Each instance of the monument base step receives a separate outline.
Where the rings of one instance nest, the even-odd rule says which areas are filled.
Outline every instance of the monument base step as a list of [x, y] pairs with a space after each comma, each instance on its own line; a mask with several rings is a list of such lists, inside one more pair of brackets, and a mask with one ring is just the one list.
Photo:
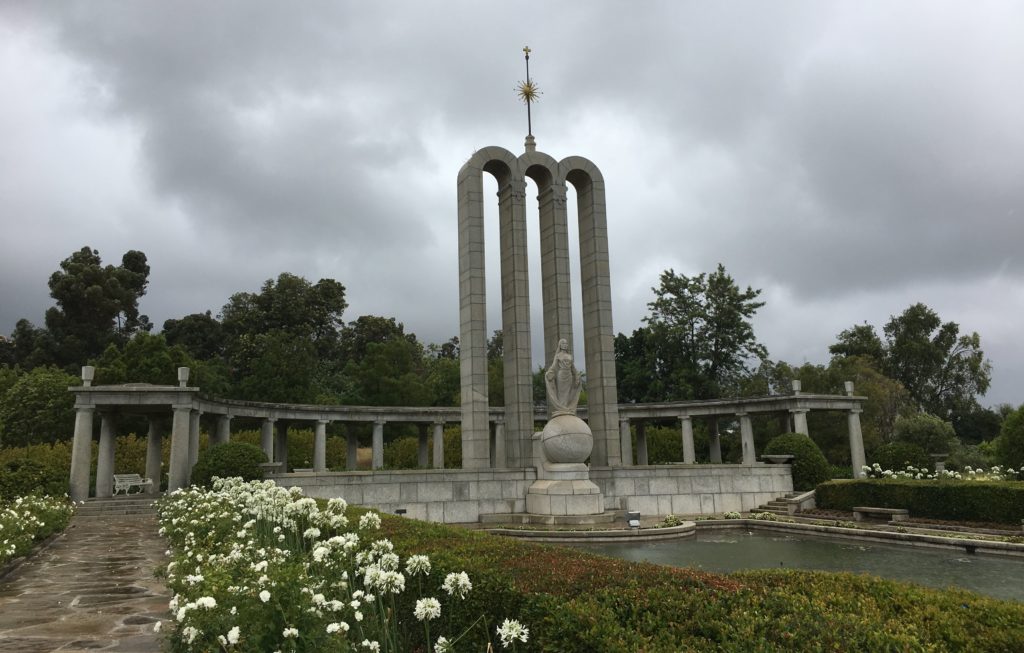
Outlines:
[[624, 520], [624, 513], [620, 511], [606, 511], [602, 513], [587, 515], [547, 515], [523, 513], [480, 514], [480, 523], [485, 524], [547, 525], [570, 526], [581, 525], [609, 524]]

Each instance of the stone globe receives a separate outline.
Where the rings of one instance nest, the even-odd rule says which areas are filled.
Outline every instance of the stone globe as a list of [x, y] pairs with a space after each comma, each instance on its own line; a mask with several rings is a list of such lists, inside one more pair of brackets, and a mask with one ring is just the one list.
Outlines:
[[550, 420], [542, 430], [541, 439], [542, 448], [549, 462], [554, 463], [583, 463], [590, 455], [593, 448], [593, 436], [588, 424], [574, 415], [558, 415]]

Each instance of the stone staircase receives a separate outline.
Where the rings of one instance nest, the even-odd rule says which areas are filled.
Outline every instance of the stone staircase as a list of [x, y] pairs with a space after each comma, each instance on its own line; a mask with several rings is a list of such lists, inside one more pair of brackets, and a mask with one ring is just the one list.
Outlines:
[[758, 506], [756, 512], [767, 512], [783, 516], [788, 516], [787, 499], [792, 498], [802, 493], [799, 492], [790, 492], [785, 495], [772, 500], [762, 505]]
[[93, 498], [88, 500], [83, 504], [75, 505], [75, 516], [81, 518], [115, 518], [134, 519], [142, 517], [155, 517], [157, 513], [153, 503], [160, 495], [135, 494], [126, 496], [122, 495], [108, 498]]

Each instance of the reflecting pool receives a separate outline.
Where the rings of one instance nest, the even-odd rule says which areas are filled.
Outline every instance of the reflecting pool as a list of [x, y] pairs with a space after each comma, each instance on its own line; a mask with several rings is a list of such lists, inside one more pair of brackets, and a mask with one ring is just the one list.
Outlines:
[[797, 536], [771, 532], [750, 532], [740, 529], [721, 531], [699, 531], [694, 537], [673, 541], [575, 545], [580, 549], [622, 559], [683, 567], [693, 567], [713, 572], [724, 573], [741, 570], [786, 567], [803, 569], [863, 573], [941, 588], [956, 586], [999, 598], [1024, 601], [1024, 559], [998, 556], [968, 554], [961, 550], [914, 547], [801, 535]]

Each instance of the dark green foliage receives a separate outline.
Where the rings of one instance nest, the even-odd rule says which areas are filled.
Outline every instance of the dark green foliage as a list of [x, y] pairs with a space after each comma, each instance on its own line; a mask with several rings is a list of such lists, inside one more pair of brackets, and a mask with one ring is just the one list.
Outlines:
[[[630, 562], [589, 554], [575, 549], [529, 543], [468, 530], [385, 516], [381, 534], [393, 541], [399, 554], [429, 554], [433, 567], [430, 577], [466, 570], [475, 586], [465, 602], [453, 604], [456, 622], [469, 624], [483, 614], [490, 631], [506, 617], [517, 618], [530, 628], [530, 641], [516, 650], [572, 652], [681, 651], [939, 651], [968, 650], [1011, 651], [1024, 639], [1024, 604], [987, 598], [962, 590], [938, 591], [863, 575], [781, 570], [747, 572], [725, 576], [694, 570]], [[459, 643], [467, 650], [484, 650], [487, 644], [478, 630]], [[414, 593], [403, 593], [399, 611], [411, 612]]]
[[620, 401], [662, 401], [710, 398], [737, 392], [742, 380], [750, 375], [750, 361], [766, 359], [767, 351], [756, 340], [751, 322], [756, 311], [765, 304], [756, 300], [761, 291], [748, 287], [742, 291], [720, 263], [715, 272], [688, 277], [670, 269], [662, 273], [659, 287], [653, 289], [656, 298], [649, 303], [650, 315], [645, 319], [647, 326], [639, 329], [629, 338], [621, 334], [615, 340]]
[[868, 461], [869, 466], [875, 463], [881, 466], [883, 470], [902, 471], [908, 466], [932, 469], [934, 462], [921, 446], [906, 442], [894, 442], [879, 447]]
[[68, 391], [68, 387], [82, 384], [79, 379], [54, 367], [37, 367], [19, 377], [0, 397], [0, 441], [5, 446], [18, 446], [71, 439], [74, 427], [74, 396]]
[[991, 481], [922, 480], [898, 479], [863, 479], [844, 481], [833, 481], [819, 485], [815, 494], [818, 507], [848, 511], [854, 506], [865, 506], [909, 509], [911, 516], [946, 520], [1007, 523], [1019, 525], [1024, 517], [1024, 482], [1016, 481], [997, 482]]
[[1003, 421], [999, 436], [995, 442], [997, 458], [1002, 465], [1018, 469], [1024, 468], [1024, 404], [1016, 410], [1010, 413]]
[[0, 501], [11, 500], [21, 496], [32, 494], [55, 496], [60, 496], [68, 493], [69, 470], [62, 465], [23, 458], [6, 461], [0, 468]]
[[936, 416], [925, 413], [917, 413], [912, 415], [898, 418], [895, 424], [895, 439], [899, 442], [904, 442], [920, 446], [927, 454], [938, 453], [950, 453], [956, 442], [955, 432], [951, 424]]
[[51, 362], [63, 367], [80, 365], [89, 358], [100, 355], [109, 344], [122, 344], [138, 331], [148, 331], [152, 326], [145, 315], [139, 315], [138, 300], [145, 294], [150, 270], [145, 254], [135, 250], [125, 253], [120, 266], [103, 265], [97, 250], [84, 247], [61, 262], [59, 270], [50, 277], [49, 286], [57, 305], [47, 310], [45, 317], [46, 333], [38, 333], [33, 349], [46, 350]]
[[[649, 464], [664, 464], [683, 461], [681, 435], [680, 430], [661, 426], [647, 426], [644, 431], [647, 442]], [[636, 454], [636, 448], [634, 444], [634, 457]]]
[[957, 415], [953, 424], [957, 437], [965, 443], [974, 444], [992, 440], [999, 435], [1003, 417], [999, 412], [990, 408], [977, 407], [973, 410]]
[[201, 360], [207, 360], [222, 355], [225, 347], [225, 338], [222, 325], [212, 316], [210, 310], [203, 313], [198, 313], [187, 315], [180, 319], [169, 319], [164, 322], [162, 333], [170, 346], [181, 346], [194, 358]]
[[241, 477], [244, 481], [262, 479], [262, 471], [259, 464], [267, 462], [266, 456], [260, 448], [244, 442], [230, 442], [210, 447], [201, 453], [198, 460], [192, 471], [192, 482], [196, 485], [207, 486], [211, 484], [213, 477]]
[[818, 484], [830, 479], [830, 466], [818, 446], [806, 435], [795, 433], [786, 433], [778, 436], [769, 441], [764, 451], [765, 454], [791, 454], [795, 456], [792, 462], [792, 471], [794, 490], [801, 491], [814, 489]]

